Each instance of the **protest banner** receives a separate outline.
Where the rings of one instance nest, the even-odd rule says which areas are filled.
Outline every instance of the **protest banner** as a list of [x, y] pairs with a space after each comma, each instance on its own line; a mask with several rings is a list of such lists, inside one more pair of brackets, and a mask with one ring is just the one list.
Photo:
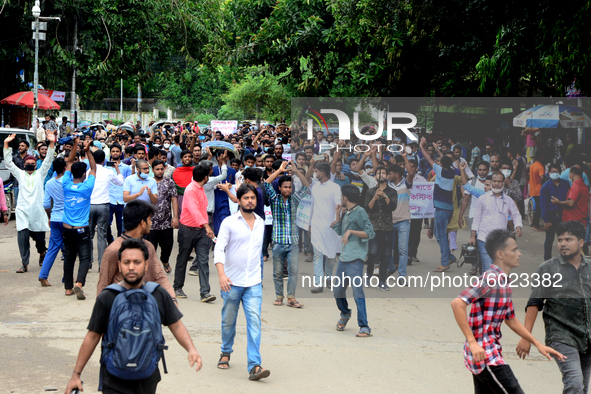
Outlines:
[[411, 219], [434, 218], [433, 192], [436, 183], [430, 182], [414, 182], [412, 188], [409, 190], [410, 194], [410, 203], [409, 201], [411, 215]]
[[228, 136], [230, 134], [236, 133], [237, 129], [238, 121], [232, 120], [212, 120], [210, 125], [213, 132], [220, 131], [224, 136]]
[[306, 230], [307, 230], [310, 224], [312, 207], [312, 198], [310, 194], [306, 194], [301, 200], [297, 208], [296, 221], [297, 226]]

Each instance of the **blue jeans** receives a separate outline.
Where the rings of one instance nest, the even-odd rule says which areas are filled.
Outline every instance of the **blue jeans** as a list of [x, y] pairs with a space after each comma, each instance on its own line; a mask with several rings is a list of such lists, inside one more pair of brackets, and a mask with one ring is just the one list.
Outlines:
[[292, 245], [276, 243], [273, 247], [273, 277], [276, 295], [276, 299], [283, 299], [284, 297], [283, 270], [285, 261], [287, 261], [289, 275], [287, 285], [287, 298], [295, 298], [295, 294], [298, 276], [298, 265], [299, 267], [298, 256], [299, 251], [297, 243]]
[[234, 341], [236, 333], [236, 322], [241, 300], [242, 302], [247, 325], [247, 347], [248, 373], [256, 365], [261, 365], [260, 347], [261, 335], [261, 318], [262, 296], [262, 288], [261, 283], [250, 287], [242, 287], [231, 285], [231, 290], [228, 292], [221, 291], [221, 296], [223, 300], [222, 315], [222, 324], [221, 328], [222, 336], [222, 345], [221, 349], [222, 353], [232, 353]]
[[13, 189], [14, 201], [14, 206], [13, 208], [17, 206], [18, 204], [18, 198], [19, 190], [19, 186], [13, 186], [12, 191]]
[[314, 287], [322, 287], [324, 284], [324, 277], [327, 276], [327, 284], [330, 283], [331, 277], [333, 272], [334, 266], [336, 259], [326, 257], [326, 261], [324, 255], [313, 246], [314, 254], [313, 262], [314, 272]]
[[50, 236], [49, 245], [48, 249], [44, 258], [43, 264], [39, 275], [39, 279], [47, 279], [59, 251], [63, 245], [63, 223], [51, 221], [50, 224]]
[[451, 251], [449, 245], [447, 233], [447, 227], [453, 215], [453, 211], [450, 211], [436, 208], [434, 215], [434, 234], [439, 245], [440, 249], [441, 256], [441, 260], [440, 265], [446, 267], [450, 265], [450, 260], [453, 259]]
[[125, 205], [120, 204], [116, 205], [112, 204], [109, 204], [110, 213], [109, 214], [109, 223], [107, 231], [107, 241], [109, 245], [115, 240], [112, 234], [111, 227], [113, 220], [113, 216], [115, 216], [116, 225], [117, 229], [118, 237], [123, 233], [123, 210]]
[[555, 359], [562, 375], [563, 387], [563, 394], [588, 393], [591, 370], [591, 353], [588, 351], [584, 353], [579, 352], [576, 348], [562, 343], [553, 341], [549, 346], [567, 357], [565, 361], [559, 361]]
[[[346, 290], [350, 284], [353, 290], [353, 295], [357, 308], [358, 323], [359, 327], [368, 327], [366, 306], [363, 286], [364, 264], [363, 260], [358, 259], [351, 262], [343, 262], [339, 260], [335, 274], [339, 279], [346, 278], [345, 283], [341, 283], [333, 288], [334, 295], [337, 306], [341, 313], [341, 318], [348, 319], [351, 317], [351, 309], [348, 308], [348, 303], [346, 297]], [[361, 279], [354, 279], [357, 277]]]
[[[394, 241], [393, 244], [393, 248], [397, 249], [399, 258], [398, 265], [398, 269], [399, 275], [404, 277], [407, 275], [408, 253], [408, 245], [410, 229], [410, 220], [404, 220], [393, 224], [393, 232], [392, 237]], [[390, 267], [389, 271], [394, 271], [393, 267]], [[393, 258], [391, 260], [393, 263]]]
[[482, 266], [482, 273], [490, 269], [491, 265], [493, 264], [493, 260], [492, 259], [488, 254], [485, 248], [485, 242], [478, 240], [478, 249], [480, 253], [481, 260]]

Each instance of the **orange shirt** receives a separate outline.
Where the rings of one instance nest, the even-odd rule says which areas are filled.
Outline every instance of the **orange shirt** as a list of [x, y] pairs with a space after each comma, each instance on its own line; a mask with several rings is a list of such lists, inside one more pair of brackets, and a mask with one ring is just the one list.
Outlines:
[[545, 168], [540, 162], [536, 161], [530, 166], [530, 196], [539, 196], [542, 184], [542, 178], [545, 174]]

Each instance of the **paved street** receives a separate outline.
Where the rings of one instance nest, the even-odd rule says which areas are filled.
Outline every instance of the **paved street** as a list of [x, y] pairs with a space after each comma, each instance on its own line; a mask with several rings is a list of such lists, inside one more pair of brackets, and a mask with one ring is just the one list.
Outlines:
[[[249, 382], [246, 367], [246, 343], [244, 314], [240, 312], [236, 341], [229, 371], [215, 368], [220, 352], [220, 312], [222, 304], [216, 272], [212, 264], [212, 293], [219, 298], [210, 305], [199, 302], [198, 277], [189, 276], [185, 288], [188, 298], [178, 301], [186, 325], [204, 362], [203, 370], [197, 374], [189, 368], [185, 352], [166, 328], [164, 333], [169, 347], [166, 358], [169, 374], [163, 375], [158, 393], [218, 392], [297, 393], [330, 392], [468, 393], [473, 391], [472, 376], [463, 364], [462, 348], [463, 337], [453, 318], [449, 298], [430, 298], [426, 290], [394, 288], [388, 293], [373, 289], [366, 292], [368, 316], [373, 338], [357, 338], [356, 312], [343, 333], [334, 328], [339, 316], [334, 300], [324, 293], [322, 297], [314, 297], [298, 283], [298, 299], [306, 306], [302, 310], [273, 306], [272, 262], [266, 262], [264, 282], [262, 353], [263, 366], [271, 370], [271, 378], [258, 382]], [[41, 288], [37, 279], [39, 271], [37, 253], [32, 251], [30, 273], [16, 275], [15, 270], [20, 267], [15, 225], [12, 219], [8, 227], [0, 226], [0, 285], [3, 290], [0, 297], [0, 393], [40, 393], [52, 386], [62, 393], [71, 374], [94, 302], [96, 283], [98, 278], [96, 257], [85, 288], [89, 299], [81, 301], [65, 296], [61, 285], [62, 265], [59, 256], [49, 277], [53, 287]], [[526, 392], [558, 392], [562, 389], [561, 376], [554, 362], [543, 359], [535, 349], [526, 361], [518, 360], [514, 349], [518, 341], [517, 336], [503, 325], [504, 356]], [[544, 233], [534, 233], [527, 225], [518, 243], [523, 254], [518, 272], [532, 272], [542, 260]], [[418, 256], [421, 261], [408, 269], [410, 275], [424, 275], [438, 265], [439, 251], [435, 240], [428, 240], [424, 229]], [[100, 348], [96, 350], [82, 375], [86, 393], [97, 392]], [[514, 300], [517, 317], [522, 321], [528, 290], [516, 290]], [[300, 253], [300, 274], [313, 274], [312, 263], [306, 263]], [[543, 323], [540, 315], [533, 334], [543, 342]], [[469, 268], [455, 266], [445, 274], [463, 274]], [[467, 242], [469, 232], [462, 230], [458, 236], [458, 245]], [[179, 248], [175, 245], [173, 261]]]

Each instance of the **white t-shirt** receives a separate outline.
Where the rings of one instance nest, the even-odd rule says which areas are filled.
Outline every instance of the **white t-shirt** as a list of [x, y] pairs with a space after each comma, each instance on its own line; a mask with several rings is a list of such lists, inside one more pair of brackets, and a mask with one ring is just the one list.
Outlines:
[[[474, 212], [478, 199], [477, 197], [473, 196], [472, 195], [471, 200], [469, 212], [469, 218], [473, 218], [474, 216]], [[484, 182], [481, 182], [477, 179], [475, 183], [474, 182], [474, 187], [483, 191], [485, 186]], [[464, 194], [470, 195], [470, 193], [466, 191], [465, 190]], [[472, 184], [472, 181], [469, 181], [470, 184]]]

